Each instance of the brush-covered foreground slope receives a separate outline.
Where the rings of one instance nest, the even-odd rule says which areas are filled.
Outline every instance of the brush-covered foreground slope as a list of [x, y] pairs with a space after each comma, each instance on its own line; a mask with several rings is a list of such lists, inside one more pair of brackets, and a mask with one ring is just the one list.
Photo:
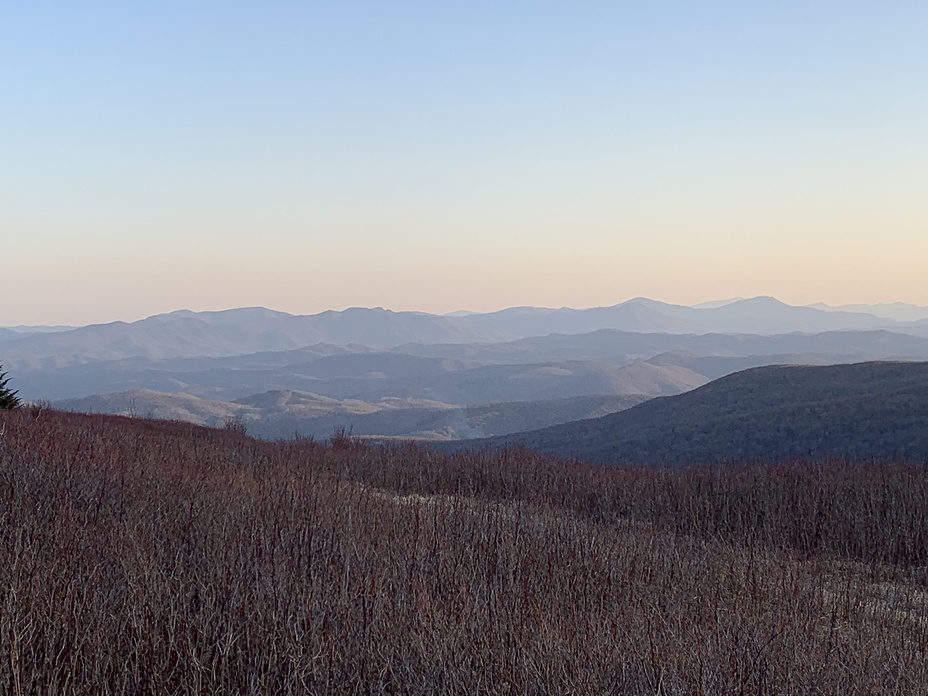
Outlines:
[[369, 448], [343, 438], [330, 448], [307, 442], [269, 443], [185, 424], [60, 413], [37, 408], [0, 415], [0, 694], [175, 693], [520, 694], [920, 693], [928, 678], [928, 576], [928, 480], [920, 467], [891, 465], [664, 470], [594, 467], [513, 451], [446, 456], [412, 446]]
[[755, 368], [729, 375], [685, 394], [652, 400], [624, 412], [488, 441], [493, 446], [515, 441], [542, 450], [604, 463], [622, 462], [682, 464], [752, 459], [776, 460], [793, 458], [902, 459], [921, 461], [928, 459], [928, 363], [872, 362], [831, 366], [779, 366]]

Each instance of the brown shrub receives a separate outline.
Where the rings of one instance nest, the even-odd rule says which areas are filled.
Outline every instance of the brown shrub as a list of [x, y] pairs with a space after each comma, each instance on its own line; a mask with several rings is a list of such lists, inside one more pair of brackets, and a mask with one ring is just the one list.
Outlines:
[[918, 467], [827, 464], [682, 470], [606, 469], [546, 458], [521, 450], [448, 456], [413, 446], [332, 448], [309, 442], [269, 443], [185, 424], [49, 412], [37, 421], [22, 411], [0, 415], [0, 691], [6, 693], [707, 693], [915, 693], [928, 679], [928, 601], [923, 587], [926, 535], [924, 471]]

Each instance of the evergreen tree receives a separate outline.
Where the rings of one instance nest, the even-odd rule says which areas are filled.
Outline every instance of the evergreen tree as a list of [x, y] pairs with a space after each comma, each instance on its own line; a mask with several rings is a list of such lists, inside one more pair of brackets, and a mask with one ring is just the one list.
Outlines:
[[4, 371], [2, 365], [0, 365], [0, 410], [18, 408], [21, 404], [21, 400], [17, 397], [18, 392], [7, 387], [9, 380]]

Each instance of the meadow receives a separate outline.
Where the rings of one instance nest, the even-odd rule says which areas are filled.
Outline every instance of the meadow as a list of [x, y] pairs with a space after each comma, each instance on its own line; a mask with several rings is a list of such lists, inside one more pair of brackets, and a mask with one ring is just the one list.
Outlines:
[[35, 406], [0, 413], [0, 692], [13, 694], [334, 693], [894, 694], [919, 693], [928, 678], [928, 468], [900, 463], [792, 462], [673, 468], [606, 467], [540, 455], [521, 448], [449, 454], [410, 444], [368, 446], [342, 431], [325, 444], [308, 439], [262, 442], [230, 429], [208, 429], [183, 423], [65, 413]]

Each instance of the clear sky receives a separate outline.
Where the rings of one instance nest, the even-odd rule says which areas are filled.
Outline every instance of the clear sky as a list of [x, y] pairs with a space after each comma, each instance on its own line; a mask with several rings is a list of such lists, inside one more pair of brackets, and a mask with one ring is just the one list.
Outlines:
[[131, 320], [162, 311], [258, 305], [302, 313], [360, 305], [432, 311], [487, 310], [513, 305], [584, 306], [613, 304], [638, 295], [679, 303], [770, 293], [790, 303], [905, 301], [928, 305], [928, 2], [919, 1], [649, 2], [424, 2], [208, 2], [47, 2], [0, 2], [0, 325]]

